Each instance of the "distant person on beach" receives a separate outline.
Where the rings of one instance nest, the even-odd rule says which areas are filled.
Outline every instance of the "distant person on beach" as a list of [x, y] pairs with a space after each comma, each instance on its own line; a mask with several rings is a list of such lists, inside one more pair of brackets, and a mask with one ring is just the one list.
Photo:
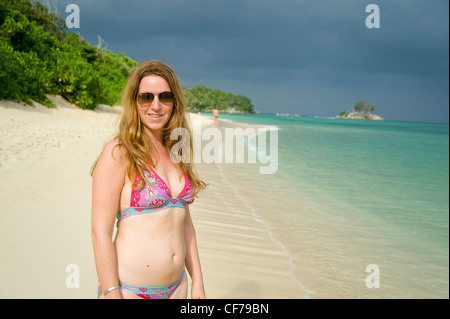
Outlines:
[[218, 109], [214, 109], [213, 111], [214, 121], [214, 126], [217, 127], [218, 127], [218, 123], [219, 111]]
[[[180, 141], [170, 139], [171, 131], [179, 127], [189, 130], [186, 103], [179, 80], [171, 68], [162, 62], [150, 60], [143, 63], [136, 68], [129, 78], [123, 96], [123, 114], [120, 122], [118, 136], [106, 144], [99, 158], [92, 168], [93, 183], [92, 190], [92, 239], [97, 273], [99, 281], [99, 298], [138, 298], [152, 299], [187, 298], [188, 284], [186, 269], [192, 279], [191, 298], [205, 298], [203, 279], [194, 229], [189, 208], [198, 192], [204, 189], [206, 185], [194, 172], [191, 162], [174, 164], [169, 154], [172, 146]], [[116, 236], [113, 241], [114, 225], [118, 218]]]

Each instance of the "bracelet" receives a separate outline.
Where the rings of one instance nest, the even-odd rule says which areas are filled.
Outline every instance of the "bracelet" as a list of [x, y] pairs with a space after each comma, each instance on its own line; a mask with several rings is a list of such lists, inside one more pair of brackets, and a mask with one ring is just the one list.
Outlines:
[[110, 292], [121, 287], [117, 286], [113, 286], [115, 287], [112, 287], [108, 289], [103, 292], [103, 296], [104, 296]]

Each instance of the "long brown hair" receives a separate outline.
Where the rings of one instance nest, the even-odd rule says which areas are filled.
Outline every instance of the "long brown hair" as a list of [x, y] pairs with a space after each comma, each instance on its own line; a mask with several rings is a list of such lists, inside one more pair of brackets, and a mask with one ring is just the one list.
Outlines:
[[[143, 170], [148, 165], [155, 167], [156, 164], [151, 156], [152, 144], [144, 131], [144, 126], [141, 122], [137, 109], [137, 105], [136, 100], [141, 80], [145, 77], [151, 75], [159, 76], [166, 80], [170, 88], [175, 95], [174, 104], [171, 116], [163, 131], [163, 143], [169, 154], [172, 147], [177, 143], [182, 143], [182, 139], [174, 140], [170, 139], [170, 134], [174, 129], [179, 128], [186, 129], [190, 137], [192, 137], [192, 133], [187, 116], [188, 108], [186, 100], [180, 83], [174, 71], [166, 64], [160, 61], [154, 60], [148, 60], [136, 67], [129, 78], [123, 93], [122, 102], [123, 111], [119, 126], [119, 132], [116, 138], [120, 141], [116, 146], [123, 148], [127, 160], [126, 173], [129, 180], [134, 182], [134, 178], [138, 173], [142, 182], [146, 180]], [[195, 194], [196, 195], [208, 185], [199, 178], [194, 170], [192, 162], [193, 155], [193, 145], [192, 138], [189, 138], [190, 158], [186, 161], [181, 161], [179, 165], [183, 173], [187, 174]], [[91, 173], [96, 168], [94, 163]], [[183, 151], [181, 147], [179, 153]]]

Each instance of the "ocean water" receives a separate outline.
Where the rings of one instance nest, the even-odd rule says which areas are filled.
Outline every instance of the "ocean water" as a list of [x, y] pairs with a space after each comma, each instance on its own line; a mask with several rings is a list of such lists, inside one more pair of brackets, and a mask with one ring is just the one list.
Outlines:
[[376, 122], [267, 115], [221, 114], [220, 118], [233, 122], [274, 126], [278, 131], [278, 168], [275, 174], [265, 175], [259, 173], [260, 163], [220, 164], [223, 173], [249, 205], [251, 214], [266, 227], [269, 235], [289, 254], [292, 268], [288, 271], [304, 292], [292, 298], [449, 298], [449, 126], [444, 124], [405, 123], [401, 122]]

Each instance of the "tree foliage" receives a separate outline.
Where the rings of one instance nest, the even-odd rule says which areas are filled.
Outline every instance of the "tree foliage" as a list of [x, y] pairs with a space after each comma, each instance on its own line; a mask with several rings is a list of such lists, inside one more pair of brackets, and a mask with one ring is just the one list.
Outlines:
[[99, 104], [113, 105], [118, 102], [128, 76], [133, 68], [137, 66], [138, 62], [129, 58], [123, 53], [116, 54], [104, 49], [99, 49], [89, 44], [77, 34], [66, 32], [65, 27], [61, 25], [62, 18], [49, 12], [46, 7], [38, 3], [24, 0], [16, 1], [7, 1], [0, 3], [0, 99], [12, 99], [28, 102], [31, 98], [50, 107], [53, 104], [47, 99], [46, 94], [56, 94], [61, 95], [71, 102], [84, 109], [93, 109]]
[[[114, 105], [118, 103], [129, 75], [139, 63], [122, 53], [116, 53], [91, 45], [79, 35], [68, 31], [61, 16], [48, 10], [46, 6], [31, 0], [1, 0], [0, 5], [0, 99], [12, 99], [30, 104], [32, 99], [50, 107], [54, 106], [45, 94], [59, 95], [83, 109], [93, 109], [99, 104]], [[254, 112], [250, 98], [209, 88], [203, 85], [199, 85], [190, 90], [183, 88], [190, 107], [197, 110], [211, 110], [215, 108], [222, 110], [233, 108], [243, 112]]]
[[361, 113], [370, 113], [374, 111], [375, 109], [374, 105], [371, 103], [366, 104], [364, 100], [360, 100], [353, 106], [353, 110], [356, 112]]
[[254, 113], [254, 106], [249, 98], [245, 96], [235, 94], [230, 92], [226, 93], [218, 89], [212, 89], [203, 85], [198, 85], [189, 90], [185, 89], [186, 98], [189, 106], [196, 110], [203, 111], [207, 111], [215, 109], [224, 110], [234, 109], [241, 112], [250, 113]]

